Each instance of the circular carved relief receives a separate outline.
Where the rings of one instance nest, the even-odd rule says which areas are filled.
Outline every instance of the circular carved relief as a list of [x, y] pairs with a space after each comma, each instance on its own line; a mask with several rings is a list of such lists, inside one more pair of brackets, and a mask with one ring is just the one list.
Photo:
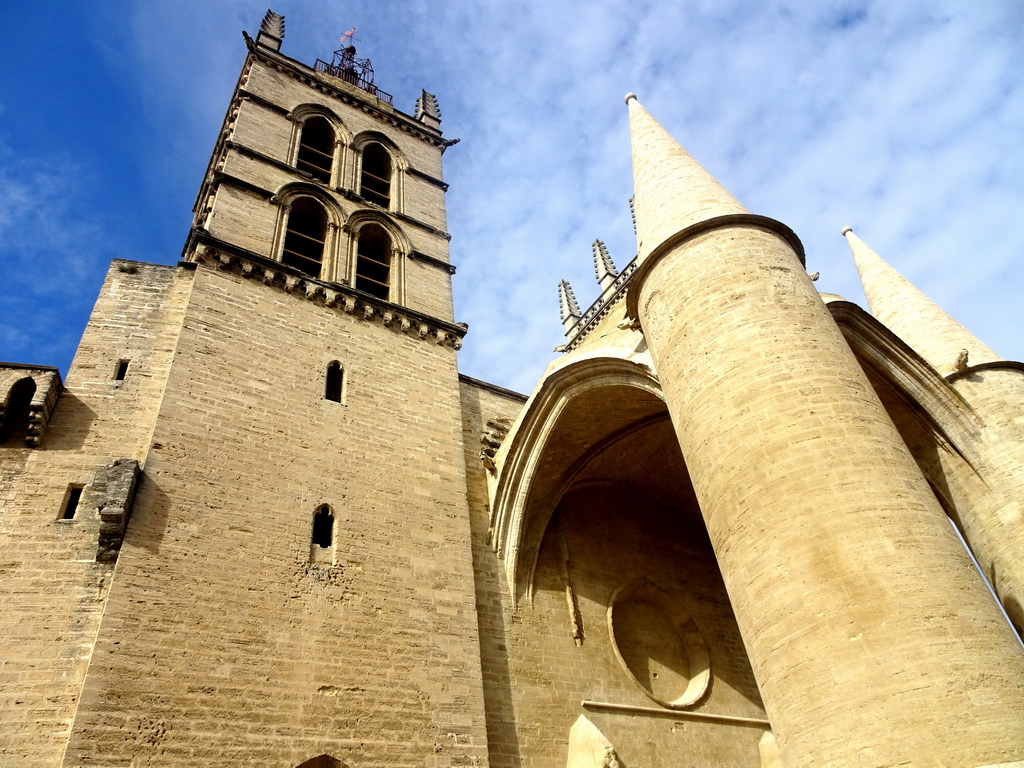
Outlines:
[[618, 589], [612, 596], [607, 613], [608, 629], [616, 657], [635, 684], [650, 698], [666, 708], [683, 709], [696, 705], [708, 691], [711, 679], [709, 654], [702, 635], [692, 619], [679, 619], [679, 611], [668, 593], [649, 581], [641, 580]]

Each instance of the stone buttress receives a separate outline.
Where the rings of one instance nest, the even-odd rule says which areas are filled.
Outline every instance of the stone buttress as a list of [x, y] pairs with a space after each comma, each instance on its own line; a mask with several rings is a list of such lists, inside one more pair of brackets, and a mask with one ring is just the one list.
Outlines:
[[800, 244], [784, 224], [749, 214], [629, 95], [639, 264], [627, 301], [650, 346], [671, 416], [783, 758], [804, 765], [983, 765], [1024, 759], [1024, 657], [915, 463], [803, 269]]

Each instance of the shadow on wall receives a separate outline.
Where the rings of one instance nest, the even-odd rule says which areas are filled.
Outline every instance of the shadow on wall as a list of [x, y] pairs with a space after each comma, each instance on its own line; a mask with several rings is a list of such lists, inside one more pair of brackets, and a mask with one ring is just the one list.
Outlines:
[[84, 445], [90, 433], [97, 414], [81, 399], [65, 390], [59, 397], [45, 437], [41, 447], [45, 450], [80, 450]]
[[[503, 604], [509, 599], [505, 591], [506, 582], [496, 554], [488, 542], [488, 517], [486, 481], [482, 463], [478, 460], [467, 470], [467, 483], [470, 499], [470, 522], [473, 545], [473, 564], [484, 689], [484, 703], [490, 768], [519, 768], [521, 764], [515, 714], [513, 708], [513, 696]], [[479, 394], [474, 388], [468, 387], [462, 390], [466, 410], [480, 413]], [[479, 435], [466, 431], [464, 435], [468, 453], [477, 450]]]
[[170, 499], [153, 478], [152, 471], [146, 471], [141, 474], [134, 504], [124, 540], [125, 545], [141, 548], [151, 555], [159, 554], [161, 545], [166, 532], [170, 509]]

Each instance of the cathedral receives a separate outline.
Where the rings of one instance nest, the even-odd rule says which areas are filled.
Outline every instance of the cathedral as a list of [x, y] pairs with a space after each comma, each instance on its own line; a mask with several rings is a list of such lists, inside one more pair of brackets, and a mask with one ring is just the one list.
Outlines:
[[593, 247], [600, 297], [583, 310], [566, 282], [559, 286], [566, 340], [529, 397], [458, 373], [457, 355], [467, 331], [453, 309], [442, 159], [447, 146], [436, 98], [425, 90], [409, 114], [398, 109], [351, 45], [310, 66], [283, 55], [284, 17], [269, 11], [246, 56], [195, 203], [193, 222], [177, 265], [113, 261], [68, 374], [35, 362], [0, 364], [0, 766], [155, 766], [599, 768], [841, 766], [1024, 766], [1024, 363], [1002, 360], [845, 228], [870, 309], [815, 289], [798, 235], [781, 222], [748, 211], [628, 94], [637, 258], [618, 270], [600, 240]]

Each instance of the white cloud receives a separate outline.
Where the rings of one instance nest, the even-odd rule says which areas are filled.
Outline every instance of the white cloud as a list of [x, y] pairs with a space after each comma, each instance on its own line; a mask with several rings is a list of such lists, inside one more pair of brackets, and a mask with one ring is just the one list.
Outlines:
[[[630, 261], [635, 246], [627, 204], [632, 189], [624, 92], [636, 90], [646, 107], [751, 210], [781, 219], [795, 230], [807, 247], [810, 269], [824, 273], [819, 287], [862, 300], [839, 227], [848, 223], [877, 251], [1000, 351], [1020, 359], [1024, 349], [1010, 321], [1022, 278], [1018, 263], [1024, 240], [1019, 222], [1024, 190], [1022, 50], [1018, 40], [1024, 13], [1017, 4], [862, 0], [810, 3], [709, 0], [680, 3], [556, 0], [491, 4], [398, 2], [279, 2], [288, 24], [283, 52], [306, 62], [330, 56], [341, 30], [357, 26], [361, 54], [373, 57], [379, 85], [394, 94], [396, 107], [410, 112], [421, 87], [438, 93], [446, 134], [464, 139], [445, 155], [458, 317], [472, 326], [460, 361], [466, 374], [515, 388], [530, 389], [562, 340], [555, 285], [567, 277], [584, 306], [596, 295], [589, 244], [600, 236], [620, 267]], [[139, 180], [168, 213], [156, 226], [181, 235], [161, 241], [160, 261], [173, 261], [187, 228], [192, 200], [244, 55], [240, 29], [255, 34], [265, 7], [242, 1], [207, 3], [134, 3], [97, 17], [94, 34], [106, 50], [104, 58], [139, 104], [138, 124], [130, 126]]]

